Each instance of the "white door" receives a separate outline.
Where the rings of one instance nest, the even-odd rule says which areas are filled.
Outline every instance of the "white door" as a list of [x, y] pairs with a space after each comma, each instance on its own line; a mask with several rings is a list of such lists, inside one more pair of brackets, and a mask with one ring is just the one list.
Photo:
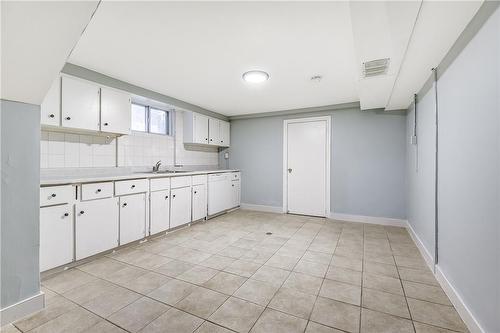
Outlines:
[[76, 219], [75, 217], [76, 260], [82, 259], [118, 246], [118, 230], [119, 224], [118, 215], [119, 211], [118, 202], [118, 198], [109, 198], [76, 203], [75, 208]]
[[58, 206], [40, 208], [40, 272], [69, 263], [73, 260], [73, 209], [72, 205], [62, 205]]
[[195, 221], [205, 218], [207, 214], [207, 204], [206, 185], [201, 184], [199, 185], [194, 185], [192, 188], [192, 220]]
[[62, 127], [92, 130], [99, 131], [99, 102], [100, 88], [93, 84], [80, 80], [66, 77], [62, 77], [62, 95], [61, 99], [62, 121]]
[[191, 222], [191, 187], [176, 188], [171, 190], [171, 207], [170, 228], [173, 228]]
[[232, 180], [231, 183], [231, 209], [240, 205], [240, 180]]
[[41, 105], [41, 125], [59, 126], [61, 114], [60, 109], [60, 86], [61, 78], [59, 77], [55, 80], [54, 80]]
[[161, 190], [163, 191], [151, 192], [150, 205], [150, 234], [152, 235], [169, 229], [170, 213], [170, 190]]
[[103, 87], [101, 90], [101, 131], [112, 133], [125, 134], [129, 134], [131, 125], [131, 99], [130, 94], [117, 90]]
[[286, 140], [287, 158], [286, 162], [287, 188], [287, 209], [289, 213], [317, 216], [326, 216], [327, 204], [327, 156], [329, 156], [327, 151], [329, 134], [329, 123], [327, 119], [319, 120], [286, 121]]
[[206, 116], [198, 114], [193, 113], [194, 138], [194, 142], [197, 143], [204, 144], [208, 144], [209, 136], [209, 118]]
[[229, 147], [230, 145], [230, 123], [225, 121], [220, 121], [220, 145], [222, 146]]
[[219, 140], [220, 142], [220, 123], [219, 119], [209, 118], [209, 144], [218, 146], [220, 145]]
[[120, 241], [120, 246], [143, 238], [146, 236], [146, 199], [145, 201], [146, 194], [142, 193], [143, 194], [137, 194], [120, 197], [120, 215], [119, 219], [120, 221], [119, 227]]

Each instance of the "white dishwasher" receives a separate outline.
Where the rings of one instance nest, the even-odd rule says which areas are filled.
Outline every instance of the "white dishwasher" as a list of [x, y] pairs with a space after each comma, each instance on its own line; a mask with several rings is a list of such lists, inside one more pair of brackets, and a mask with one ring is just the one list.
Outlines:
[[213, 215], [228, 209], [231, 208], [231, 182], [230, 173], [218, 173], [214, 174], [208, 174], [208, 215]]

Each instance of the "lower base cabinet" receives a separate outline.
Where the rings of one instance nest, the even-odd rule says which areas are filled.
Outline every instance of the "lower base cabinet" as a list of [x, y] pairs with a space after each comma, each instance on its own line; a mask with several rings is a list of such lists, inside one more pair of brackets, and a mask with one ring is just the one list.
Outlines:
[[207, 202], [206, 185], [201, 184], [199, 185], [194, 185], [192, 188], [192, 221], [196, 221], [205, 218], [207, 214]]
[[150, 235], [155, 234], [163, 231], [167, 231], [170, 227], [170, 190], [163, 190], [161, 191], [151, 192], [150, 199]]
[[119, 219], [120, 223], [119, 234], [120, 234], [119, 243], [122, 245], [144, 238], [146, 235], [146, 193], [137, 194], [120, 197], [119, 201], [120, 205], [120, 215]]
[[171, 190], [171, 207], [170, 224], [170, 228], [174, 228], [181, 225], [186, 224], [191, 222], [191, 186], [187, 187], [177, 188]]
[[231, 203], [230, 208], [232, 208], [240, 206], [240, 180], [232, 180], [231, 183]]
[[78, 202], [75, 206], [75, 236], [75, 240], [76, 260], [82, 259], [96, 254], [105, 251], [109, 250], [118, 246], [119, 215], [118, 198], [109, 198], [89, 201], [85, 202]]
[[72, 262], [73, 258], [73, 205], [62, 205], [60, 206], [45, 207], [40, 209], [40, 271], [45, 271]]

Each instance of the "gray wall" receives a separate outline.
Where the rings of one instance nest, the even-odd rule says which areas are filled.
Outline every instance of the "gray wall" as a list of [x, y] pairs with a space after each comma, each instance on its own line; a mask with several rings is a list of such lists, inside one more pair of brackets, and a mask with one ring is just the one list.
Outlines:
[[[485, 332], [500, 332], [500, 156], [500, 10], [498, 6], [495, 12], [452, 62], [446, 63], [446, 69], [440, 72], [438, 67], [437, 95], [439, 120], [438, 155], [438, 267], [450, 282]], [[419, 164], [422, 168], [422, 158], [426, 159], [428, 168], [425, 177], [415, 176], [409, 159], [409, 221], [428, 250], [432, 252], [433, 243], [431, 237], [434, 220], [430, 213], [434, 206], [432, 191], [435, 187], [431, 180], [432, 158], [435, 142], [430, 116], [435, 111], [431, 102], [425, 102], [435, 98], [434, 90], [430, 90], [422, 97], [417, 109], [417, 124], [423, 130], [419, 132]]]
[[436, 109], [434, 85], [432, 84], [428, 93], [423, 96], [418, 96], [417, 109], [417, 145], [411, 145], [411, 136], [413, 135], [415, 114], [414, 106], [409, 108], [407, 116], [407, 162], [408, 174], [407, 178], [408, 184], [408, 222], [428, 251], [430, 256], [434, 258], [435, 246], [435, 168], [436, 157], [435, 153], [436, 143], [436, 128], [435, 123]]
[[39, 263], [39, 174], [40, 110], [39, 106], [15, 102], [0, 100], [1, 136], [0, 140], [1, 148], [1, 237], [1, 283], [0, 287], [1, 301], [1, 307], [3, 308], [40, 293]]
[[[331, 209], [336, 213], [396, 218], [406, 218], [406, 195], [405, 180], [406, 158], [405, 154], [406, 116], [402, 114], [384, 114], [353, 109], [295, 115], [231, 120], [231, 142], [229, 167], [242, 169], [242, 203], [282, 207], [283, 119], [323, 115], [332, 115], [331, 188]], [[225, 167], [225, 161], [221, 160], [221, 165]]]

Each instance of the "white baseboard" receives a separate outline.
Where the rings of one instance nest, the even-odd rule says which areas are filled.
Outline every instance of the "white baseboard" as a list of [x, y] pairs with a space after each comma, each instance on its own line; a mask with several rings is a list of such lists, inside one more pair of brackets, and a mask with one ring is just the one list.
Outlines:
[[35, 312], [39, 311], [43, 309], [45, 304], [45, 298], [44, 294], [41, 290], [37, 295], [32, 296], [19, 302], [2, 309], [0, 309], [0, 325], [3, 326], [18, 320]]
[[434, 268], [434, 258], [432, 254], [430, 253], [414, 230], [408, 222], [406, 227], [409, 233], [420, 252], [425, 261], [432, 272], [435, 273]]
[[471, 333], [487, 333], [481, 326], [463, 300], [460, 295], [454, 287], [446, 277], [439, 266], [437, 264], [436, 269], [435, 276], [437, 280], [461, 317], [464, 322]]
[[251, 210], [258, 211], [266, 212], [279, 213], [283, 213], [283, 209], [284, 208], [275, 206], [257, 205], [253, 204], [241, 203], [240, 206], [241, 209]]
[[407, 227], [407, 220], [391, 218], [382, 217], [378, 217], [358, 215], [347, 214], [337, 213], [331, 212], [328, 217], [332, 219], [351, 222], [356, 222], [372, 224], [386, 225], [388, 226]]
[[433, 273], [436, 279], [450, 300], [471, 333], [485, 333], [463, 300], [460, 295], [443, 273], [439, 265], [434, 266], [434, 258], [425, 246], [410, 224], [408, 222], [407, 228], [413, 240], [427, 264]]

